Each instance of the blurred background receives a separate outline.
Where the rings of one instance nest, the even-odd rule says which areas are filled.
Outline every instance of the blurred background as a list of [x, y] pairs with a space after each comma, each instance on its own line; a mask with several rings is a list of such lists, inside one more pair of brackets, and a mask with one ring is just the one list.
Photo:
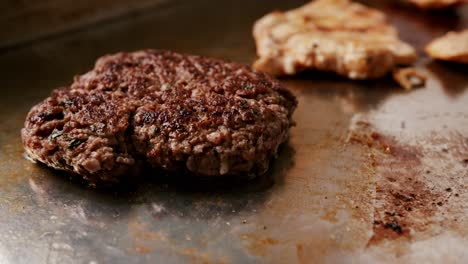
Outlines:
[[21, 43], [30, 42], [36, 39], [41, 38], [92, 25], [100, 22], [118, 18], [126, 15], [139, 13], [171, 1], [169, 0], [140, 0], [136, 1], [124, 0], [101, 0], [97, 1], [91, 0], [76, 1], [70, 0], [49, 0], [37, 1], [15, 0], [5, 0], [0, 2], [0, 22], [3, 26], [3, 30], [0, 33], [0, 48], [11, 47]]
[[[143, 16], [157, 15], [162, 10], [171, 9], [175, 6], [190, 6], [191, 11], [193, 11], [192, 18], [206, 17], [216, 15], [223, 11], [224, 19], [229, 19], [228, 14], [240, 14], [235, 11], [245, 7], [246, 14], [248, 6], [239, 5], [237, 1], [209, 1], [197, 0], [193, 1], [173, 0], [140, 0], [136, 1], [124, 0], [101, 0], [97, 1], [89, 0], [80, 1], [62, 0], [27, 1], [23, 0], [5, 0], [0, 2], [0, 22], [3, 28], [0, 32], [0, 49], [5, 50], [36, 41], [71, 32], [95, 27], [102, 24], [107, 24]], [[277, 7], [291, 7], [307, 1], [273, 1], [266, 2], [277, 2]], [[254, 6], [262, 6], [262, 2], [255, 1]], [[212, 22], [211, 27], [217, 26]], [[210, 13], [216, 9], [216, 13]]]
[[[451, 30], [459, 30], [468, 26], [468, 5], [444, 10], [421, 10], [403, 0], [365, 0], [359, 1], [383, 11], [400, 32], [401, 38], [414, 46], [420, 56], [417, 65], [428, 73], [427, 87], [406, 92], [389, 78], [366, 82], [353, 82], [330, 74], [314, 73], [281, 80], [298, 98], [299, 106], [294, 115], [297, 125], [270, 174], [244, 186], [233, 186], [217, 191], [194, 191], [184, 186], [156, 182], [143, 185], [128, 195], [100, 193], [69, 182], [67, 178], [23, 158], [24, 151], [19, 133], [27, 113], [32, 106], [47, 97], [54, 88], [70, 85], [74, 75], [89, 71], [97, 58], [105, 54], [151, 48], [205, 55], [250, 64], [257, 57], [251, 31], [254, 21], [272, 10], [286, 10], [303, 5], [308, 0], [41, 0], [0, 0], [0, 205], [0, 263], [152, 263], [156, 259], [166, 263], [276, 263], [305, 263], [309, 260], [332, 263], [431, 262], [467, 262], [468, 212], [468, 179], [465, 158], [468, 148], [468, 80], [466, 65], [453, 65], [432, 60], [422, 51], [425, 44]], [[395, 200], [375, 196], [376, 190], [394, 191], [386, 177], [396, 172], [428, 185], [422, 194], [444, 202], [444, 206], [426, 205], [429, 218], [415, 210], [408, 214], [407, 224], [418, 231], [413, 237], [399, 239], [389, 235], [371, 247], [376, 212], [384, 212]], [[378, 151], [363, 144], [343, 144], [356, 123], [372, 123], [372, 130], [359, 133], [379, 132], [385, 138], [396, 138], [395, 148], [403, 155], [372, 159]], [[418, 163], [406, 158], [413, 153], [422, 153]], [[400, 186], [410, 189], [414, 187], [405, 182]]]

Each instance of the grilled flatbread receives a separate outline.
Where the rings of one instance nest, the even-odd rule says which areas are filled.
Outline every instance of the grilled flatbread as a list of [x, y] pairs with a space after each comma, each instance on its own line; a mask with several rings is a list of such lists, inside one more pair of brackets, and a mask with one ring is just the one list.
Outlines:
[[366, 79], [382, 77], [391, 71], [397, 65], [405, 65], [413, 63], [416, 58], [415, 50], [408, 44], [399, 39], [397, 30], [389, 24], [384, 14], [377, 10], [346, 0], [316, 0], [296, 9], [285, 12], [276, 11], [268, 14], [257, 21], [254, 26], [253, 33], [259, 58], [253, 65], [257, 69], [275, 75], [293, 75], [303, 71], [312, 69], [324, 71], [331, 71], [352, 79]]
[[430, 42], [426, 47], [426, 51], [432, 58], [448, 61], [463, 63], [468, 63], [468, 29], [458, 32], [449, 32], [445, 35]]

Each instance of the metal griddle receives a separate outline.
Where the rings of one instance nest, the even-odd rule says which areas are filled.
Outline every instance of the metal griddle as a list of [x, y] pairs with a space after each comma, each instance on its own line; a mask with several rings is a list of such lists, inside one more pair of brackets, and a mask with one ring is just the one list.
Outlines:
[[231, 181], [180, 181], [155, 177], [136, 186], [114, 190], [93, 190], [49, 169], [24, 159], [19, 133], [28, 109], [56, 88], [70, 83], [74, 74], [83, 73], [92, 67], [95, 59], [103, 54], [147, 48], [159, 48], [223, 58], [250, 64], [256, 57], [250, 28], [255, 19], [272, 10], [298, 6], [305, 1], [198, 1], [177, 1], [131, 16], [5, 50], [0, 55], [1, 94], [0, 106], [0, 263], [235, 263], [394, 262], [468, 262], [468, 91], [468, 66], [435, 62], [424, 56], [421, 48], [431, 39], [453, 29], [468, 27], [468, 9], [463, 7], [454, 12], [423, 12], [388, 1], [369, 1], [365, 3], [383, 9], [401, 32], [402, 38], [413, 44], [421, 52], [418, 64], [428, 75], [427, 87], [406, 92], [390, 79], [362, 82], [349, 81], [330, 74], [309, 73], [282, 80], [298, 97], [299, 105], [294, 117], [298, 125], [292, 129], [289, 142], [282, 147], [278, 158], [267, 175], [247, 182]]

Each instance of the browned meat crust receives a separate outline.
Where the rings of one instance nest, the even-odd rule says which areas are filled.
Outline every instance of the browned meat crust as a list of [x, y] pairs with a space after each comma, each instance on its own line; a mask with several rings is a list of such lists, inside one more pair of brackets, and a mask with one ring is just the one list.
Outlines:
[[291, 123], [291, 116], [297, 104], [295, 97], [277, 81], [262, 73], [251, 70], [248, 66], [207, 58], [180, 54], [167, 51], [146, 50], [132, 53], [120, 53], [100, 58], [92, 71], [77, 77], [69, 87], [55, 90], [50, 97], [33, 107], [27, 117], [22, 133], [23, 143], [28, 154], [34, 159], [54, 168], [76, 173], [91, 181], [117, 181], [122, 177], [137, 172], [144, 162], [169, 171], [183, 171], [202, 176], [236, 175], [253, 173], [258, 174], [267, 171], [269, 161], [276, 153], [279, 145], [286, 140]]

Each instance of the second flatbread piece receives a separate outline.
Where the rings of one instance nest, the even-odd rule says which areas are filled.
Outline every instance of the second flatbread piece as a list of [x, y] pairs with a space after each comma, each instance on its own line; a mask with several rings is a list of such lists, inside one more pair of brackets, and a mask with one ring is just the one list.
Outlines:
[[286, 12], [275, 11], [259, 19], [254, 26], [253, 33], [259, 58], [253, 65], [257, 69], [275, 75], [293, 75], [306, 70], [312, 69], [335, 72], [352, 79], [366, 79], [382, 77], [388, 73], [397, 65], [405, 65], [413, 63], [416, 58], [415, 50], [408, 44], [399, 39], [397, 30], [389, 24], [384, 14], [377, 10], [346, 0], [316, 0], [296, 9]]
[[449, 32], [445, 35], [434, 40], [426, 46], [426, 51], [432, 58], [448, 61], [463, 63], [468, 63], [468, 29], [458, 32]]

